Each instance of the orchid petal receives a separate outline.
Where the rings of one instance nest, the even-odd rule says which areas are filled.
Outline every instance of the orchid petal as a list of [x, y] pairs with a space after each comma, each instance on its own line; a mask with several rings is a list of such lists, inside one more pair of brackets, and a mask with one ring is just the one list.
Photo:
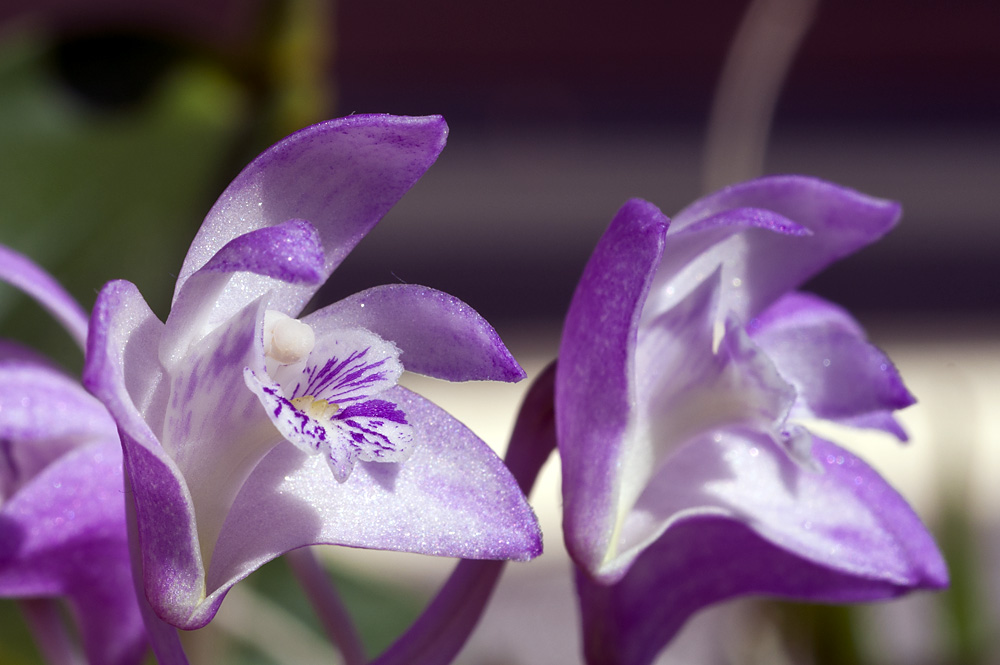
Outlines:
[[524, 371], [506, 348], [493, 328], [475, 310], [451, 295], [423, 286], [404, 284], [378, 286], [355, 294], [305, 317], [303, 321], [313, 327], [318, 336], [327, 330], [354, 327], [364, 328], [397, 345], [402, 353], [401, 359], [407, 370], [450, 381], [483, 380], [518, 381], [525, 377]]
[[360, 463], [345, 483], [333, 483], [325, 461], [282, 443], [259, 464], [236, 500], [216, 546], [209, 574], [210, 597], [203, 610], [209, 620], [228, 589], [263, 563], [295, 548], [316, 544], [333, 544], [467, 558], [524, 560], [541, 552], [541, 537], [535, 517], [510, 472], [483, 441], [440, 408], [399, 386], [385, 393], [414, 423], [414, 453], [404, 465]]
[[[190, 248], [177, 281], [176, 300], [186, 281], [229, 241], [249, 231], [279, 224], [290, 219], [305, 219], [317, 227], [326, 255], [320, 283], [326, 279], [358, 242], [437, 159], [447, 135], [447, 124], [438, 116], [412, 118], [381, 115], [355, 115], [318, 124], [302, 130], [277, 143], [251, 162], [233, 181], [213, 206]], [[269, 279], [251, 274], [241, 274], [223, 293], [216, 308], [220, 318], [237, 311], [275, 286]], [[295, 316], [318, 288], [313, 284], [283, 284], [273, 289], [273, 302], [282, 304], [282, 312]]]
[[588, 568], [590, 574], [609, 580], [620, 577], [638, 554], [668, 526], [674, 515], [668, 510], [662, 511], [635, 502], [648, 492], [648, 486], [666, 464], [674, 464], [677, 451], [694, 437], [734, 426], [751, 426], [778, 436], [795, 398], [794, 389], [784, 381], [768, 358], [752, 343], [740, 326], [730, 319], [718, 350], [712, 353], [714, 305], [718, 290], [718, 272], [683, 301], [640, 330], [636, 359], [638, 394], [636, 414], [621, 454], [621, 477], [615, 541], [610, 543], [599, 568]]
[[88, 316], [73, 297], [50, 275], [27, 257], [0, 244], [0, 280], [5, 281], [20, 289], [33, 298], [47, 310], [59, 321], [83, 349], [86, 345]]
[[399, 352], [395, 345], [364, 329], [356, 328], [335, 331], [325, 331], [319, 335], [314, 349], [306, 361], [303, 369], [294, 368], [294, 380], [283, 371], [289, 368], [280, 368], [276, 373], [276, 378], [289, 390], [288, 399], [304, 396], [319, 398], [342, 406], [364, 400], [395, 386], [404, 369], [398, 359]]
[[67, 596], [78, 624], [89, 662], [127, 665], [141, 663], [145, 649], [145, 635], [134, 595], [131, 591], [131, 573], [126, 539], [121, 450], [116, 436], [112, 436], [71, 450], [36, 475], [3, 504], [0, 514], [0, 596]]
[[72, 449], [94, 441], [117, 441], [117, 429], [101, 403], [86, 392], [79, 384], [52, 367], [33, 361], [9, 358], [0, 361], [0, 500], [14, 493], [21, 484], [33, 478], [44, 468]]
[[[718, 265], [723, 265], [722, 308], [734, 311], [741, 320], [748, 321], [785, 292], [796, 287], [831, 263], [877, 240], [894, 226], [901, 213], [897, 203], [871, 197], [821, 180], [799, 176], [771, 176], [732, 186], [697, 201], [676, 216], [671, 227], [671, 237], [704, 234], [717, 242], [680, 274], [676, 270], [678, 266], [665, 266], [663, 275], [657, 275], [648, 315], [652, 315], [670, 306], [672, 299], [681, 297]], [[808, 236], [771, 227], [766, 230], [757, 225], [735, 234], [720, 232], [717, 228], [731, 229], [721, 221], [732, 216], [742, 219], [748, 209], [764, 209], [808, 231]], [[701, 226], [709, 219], [716, 220], [708, 227]]]
[[[681, 518], [638, 558], [622, 581], [609, 586], [593, 582], [581, 571], [576, 575], [582, 608], [587, 662], [623, 665], [647, 665], [692, 614], [708, 605], [741, 595], [767, 595], [817, 602], [852, 603], [892, 598], [917, 588], [938, 589], [947, 585], [947, 570], [929, 534], [903, 499], [871, 468], [849, 453], [828, 442], [816, 440], [813, 451], [825, 472], [811, 475], [784, 461], [784, 470], [795, 474], [785, 482], [798, 496], [798, 506], [777, 533], [769, 530], [770, 523], [705, 512]], [[817, 535], [826, 545], [813, 547]], [[780, 464], [784, 458], [781, 454], [771, 457]]]
[[[373, 661], [373, 665], [408, 665], [415, 662], [424, 665], [446, 665], [454, 660], [477, 624], [505, 565], [503, 561], [464, 560], [459, 563], [428, 607], [406, 632], [395, 641], [390, 648]], [[542, 467], [556, 446], [554, 402], [555, 363], [553, 361], [538, 375], [525, 396], [511, 436], [504, 462], [524, 493], [529, 494]]]
[[561, 345], [556, 378], [557, 429], [563, 466], [564, 528], [570, 553], [579, 564], [591, 568], [599, 567], [610, 544], [615, 521], [615, 504], [619, 483], [619, 465], [635, 397], [634, 374], [636, 332], [640, 313], [653, 274], [661, 256], [668, 221], [655, 206], [640, 200], [631, 200], [621, 208], [602, 237], [584, 271], [567, 314]]
[[159, 391], [151, 390], [148, 381], [128, 383], [128, 377], [148, 377], [152, 372], [149, 361], [156, 362], [159, 333], [163, 328], [132, 283], [120, 281], [108, 283], [99, 294], [92, 315], [84, 375], [84, 385], [103, 402], [117, 422], [123, 450], [125, 467], [132, 484], [141, 550], [144, 587], [150, 603], [160, 617], [175, 625], [183, 625], [188, 621], [190, 609], [204, 598], [204, 573], [193, 506], [190, 494], [176, 463], [165, 453], [153, 431], [138, 409], [133, 395], [147, 398]]
[[[889, 414], [893, 411], [907, 407], [915, 402], [892, 363], [885, 354], [867, 342], [863, 331], [846, 311], [817, 297], [799, 292], [786, 295], [750, 322], [749, 328], [753, 339], [773, 360], [782, 376], [794, 385], [800, 400], [796, 417], [818, 417], [841, 422], [859, 423], [866, 422], [894, 433], [898, 433], [898, 426]], [[876, 419], [861, 420], [873, 414], [883, 414]]]
[[238, 279], [240, 274], [252, 275], [253, 279], [266, 278], [289, 284], [318, 286], [325, 279], [323, 250], [316, 229], [306, 221], [293, 219], [273, 226], [257, 229], [236, 237], [219, 250], [202, 268], [193, 274], [178, 291], [166, 323], [166, 328], [160, 350], [160, 357], [165, 366], [171, 367], [185, 354], [190, 346], [236, 312], [219, 306], [218, 298], [234, 279]]

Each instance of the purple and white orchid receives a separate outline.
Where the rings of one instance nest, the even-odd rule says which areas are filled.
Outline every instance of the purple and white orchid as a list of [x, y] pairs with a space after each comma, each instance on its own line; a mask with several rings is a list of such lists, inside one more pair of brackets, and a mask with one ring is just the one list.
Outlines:
[[193, 242], [179, 274], [170, 315], [164, 324], [154, 316], [133, 283], [112, 281], [99, 295], [92, 318], [84, 383], [106, 404], [119, 426], [134, 503], [144, 590], [158, 616], [177, 627], [198, 628], [212, 619], [228, 589], [262, 564], [295, 548], [323, 543], [469, 558], [528, 559], [541, 552], [540, 533], [531, 509], [504, 465], [482, 441], [440, 408], [396, 384], [403, 369], [447, 380], [519, 380], [525, 375], [493, 330], [475, 311], [451, 296], [425, 287], [401, 284], [372, 288], [298, 319], [301, 309], [355, 245], [434, 162], [444, 144], [448, 128], [440, 117], [409, 118], [380, 115], [349, 117], [312, 126], [286, 138], [255, 159], [220, 196]]
[[914, 402], [889, 359], [867, 342], [859, 325], [843, 310], [817, 297], [792, 291], [828, 264], [878, 239], [898, 221], [900, 206], [815, 179], [783, 175], [735, 185], [695, 202], [670, 221], [653, 205], [636, 199], [622, 207], [599, 243], [574, 294], [563, 333], [555, 389], [557, 427], [563, 471], [565, 541], [576, 565], [588, 662], [638, 665], [650, 662], [692, 613], [711, 603], [742, 594], [764, 594], [824, 602], [850, 602], [889, 598], [917, 588], [939, 588], [947, 584], [947, 570], [932, 538], [904, 500], [861, 459], [809, 432], [808, 422], [817, 418], [904, 435], [891, 413]]
[[[39, 647], [49, 652], [63, 648], [58, 633], [58, 616], [34, 599], [65, 597], [77, 622], [88, 662], [95, 664], [126, 665], [141, 662], [146, 650], [146, 639], [132, 581], [126, 527], [121, 450], [114, 422], [101, 403], [46, 359], [20, 344], [0, 340], [0, 596], [23, 599], [35, 610], [56, 620], [47, 627], [40, 621]], [[63, 324], [82, 348], [86, 343], [87, 315], [57, 282], [27, 258], [0, 245], [0, 280], [10, 282], [33, 296]]]

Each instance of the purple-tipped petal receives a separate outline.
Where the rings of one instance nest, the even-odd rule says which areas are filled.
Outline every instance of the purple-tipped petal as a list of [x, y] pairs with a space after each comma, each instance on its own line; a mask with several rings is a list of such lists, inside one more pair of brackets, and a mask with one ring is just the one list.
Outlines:
[[78, 626], [89, 662], [113, 665], [136, 665], [142, 661], [145, 649], [145, 636], [132, 585], [126, 538], [121, 448], [115, 436], [70, 451], [36, 475], [5, 503], [0, 511], [0, 596], [67, 596]]
[[[711, 604], [741, 595], [767, 595], [813, 602], [852, 603], [892, 598], [915, 589], [940, 589], [947, 584], [947, 570], [930, 536], [904, 500], [862, 461], [832, 444], [817, 440], [813, 450], [825, 473], [789, 479], [790, 491], [796, 488], [810, 499], [817, 490], [834, 495], [815, 507], [804, 499], [792, 525], [798, 536], [786, 529], [780, 534], [766, 533], [751, 519], [709, 514], [693, 515], [677, 522], [637, 559], [625, 577], [615, 585], [600, 585], [578, 571], [577, 586], [581, 602], [587, 660], [588, 664], [647, 665], [672, 638], [692, 614]], [[826, 549], [802, 548], [801, 544], [813, 538], [812, 530], [822, 530], [830, 544]]]
[[226, 290], [242, 291], [247, 282], [256, 283], [267, 277], [275, 287], [278, 283], [319, 286], [325, 278], [323, 250], [316, 229], [306, 221], [293, 219], [274, 226], [261, 228], [236, 237], [221, 249], [179, 289], [167, 320], [159, 355], [165, 366], [171, 367], [182, 359], [193, 344], [237, 313], [220, 304], [220, 295]]
[[[186, 625], [189, 612], [204, 596], [204, 574], [192, 501], [180, 471], [164, 450], [137, 407], [134, 396], [148, 397], [156, 393], [148, 363], [155, 360], [158, 335], [163, 326], [150, 310], [133, 284], [120, 281], [110, 283], [99, 293], [92, 316], [83, 384], [105, 404], [117, 423], [124, 453], [125, 470], [130, 477], [136, 509], [138, 534], [141, 545], [143, 580], [148, 600], [159, 616], [175, 625]], [[131, 386], [128, 377], [139, 377]]]
[[524, 371], [511, 355], [493, 328], [473, 309], [453, 296], [423, 286], [400, 284], [375, 287], [355, 294], [305, 317], [304, 321], [313, 327], [317, 334], [337, 328], [361, 327], [395, 343], [402, 351], [401, 360], [407, 370], [450, 381], [483, 380], [518, 381], [525, 377]]
[[[820, 180], [801, 176], [771, 176], [732, 186], [697, 201], [674, 217], [668, 241], [668, 249], [673, 238], [704, 233], [715, 239], [722, 219], [732, 216], [744, 218], [748, 209], [765, 209], [807, 230], [809, 235], [751, 228], [734, 235], [725, 234], [697, 260], [698, 272], [709, 275], [719, 263], [723, 265], [723, 306], [733, 310], [744, 321], [749, 321], [783, 293], [796, 287], [831, 263], [875, 241], [893, 227], [900, 215], [900, 206], [896, 203], [867, 196], [853, 190]], [[670, 296], [660, 292], [672, 286], [678, 297], [690, 290], [689, 279], [698, 279], [688, 269], [669, 283], [676, 270], [656, 279], [654, 313], [670, 306]], [[717, 220], [710, 228], [702, 229], [700, 225], [707, 219]]]
[[795, 414], [800, 417], [818, 417], [851, 424], [865, 423], [896, 433], [900, 430], [890, 414], [915, 402], [892, 363], [885, 354], [867, 342], [863, 331], [846, 311], [815, 296], [790, 292], [750, 322], [748, 329], [753, 339], [773, 360], [782, 376], [795, 386], [800, 402]]
[[33, 298], [47, 310], [61, 323], [82, 348], [86, 348], [88, 316], [73, 297], [69, 295], [61, 285], [39, 266], [25, 256], [0, 244], [0, 280], [5, 281], [20, 289]]
[[570, 553], [580, 564], [593, 569], [599, 568], [609, 547], [615, 520], [615, 503], [621, 470], [618, 463], [631, 417], [636, 389], [634, 384], [636, 332], [645, 296], [662, 252], [668, 221], [654, 205], [633, 199], [621, 208], [601, 239], [585, 269], [570, 306], [565, 323], [556, 378], [557, 427], [563, 470], [564, 528]]
[[221, 533], [209, 572], [209, 600], [203, 612], [213, 614], [224, 592], [263, 563], [290, 550], [310, 544], [333, 544], [467, 558], [527, 560], [541, 552], [541, 536], [534, 514], [509, 471], [486, 444], [440, 408], [399, 386], [385, 393], [414, 423], [414, 452], [404, 465], [360, 463], [344, 484], [334, 482], [323, 459], [305, 454], [290, 444], [279, 444], [259, 465], [242, 490]]
[[[238, 175], [216, 202], [192, 244], [178, 278], [175, 300], [186, 281], [229, 241], [249, 231], [279, 224], [291, 219], [306, 219], [318, 229], [325, 253], [322, 283], [358, 242], [435, 161], [445, 142], [448, 127], [440, 116], [402, 117], [383, 115], [356, 115], [320, 123], [293, 134], [261, 154]], [[228, 288], [218, 302], [219, 312], [236, 312], [274, 286], [264, 277], [246, 277], [239, 288]], [[300, 311], [318, 287], [311, 284], [284, 284], [274, 289], [273, 301], [283, 303], [282, 311], [293, 315]]]

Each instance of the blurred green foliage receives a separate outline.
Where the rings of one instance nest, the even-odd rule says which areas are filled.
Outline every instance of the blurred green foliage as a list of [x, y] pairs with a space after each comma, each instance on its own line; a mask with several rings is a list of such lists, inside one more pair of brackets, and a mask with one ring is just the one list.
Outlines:
[[[29, 255], [54, 274], [85, 307], [90, 308], [102, 283], [120, 277], [136, 282], [156, 312], [162, 316], [168, 309], [174, 278], [190, 240], [217, 192], [217, 173], [246, 113], [241, 90], [222, 70], [204, 61], [186, 59], [168, 72], [141, 103], [127, 110], [96, 108], [77, 96], [56, 78], [48, 56], [51, 44], [38, 35], [22, 35], [0, 43], [0, 241]], [[0, 289], [0, 319], [4, 319], [4, 335], [28, 342], [76, 370], [83, 362], [66, 337], [39, 308], [8, 288]]]

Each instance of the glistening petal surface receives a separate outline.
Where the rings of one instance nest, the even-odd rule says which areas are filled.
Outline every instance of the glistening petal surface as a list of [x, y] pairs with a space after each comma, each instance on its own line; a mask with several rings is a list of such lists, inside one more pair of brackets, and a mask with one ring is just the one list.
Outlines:
[[273, 226], [260, 228], [236, 237], [220, 249], [203, 267], [193, 274], [178, 291], [166, 323], [166, 329], [160, 347], [160, 357], [165, 366], [172, 367], [187, 353], [191, 346], [235, 313], [220, 303], [219, 299], [231, 282], [240, 274], [249, 274], [259, 278], [291, 284], [319, 286], [325, 278], [323, 271], [325, 260], [318, 233], [310, 223], [302, 220], [292, 219]]
[[527, 559], [541, 552], [541, 536], [534, 514], [507, 468], [490, 448], [454, 418], [425, 399], [399, 386], [385, 393], [412, 421], [416, 440], [413, 454], [405, 464], [359, 463], [345, 483], [333, 482], [324, 459], [308, 455], [287, 443], [280, 444], [261, 462], [240, 493], [220, 536], [209, 574], [209, 589], [218, 595], [268, 560], [296, 547], [323, 543], [468, 558]]
[[[280, 141], [251, 162], [233, 181], [212, 208], [192, 244], [179, 275], [175, 299], [188, 278], [229, 241], [249, 231], [295, 219], [306, 219], [318, 229], [325, 255], [322, 283], [359, 241], [435, 161], [447, 137], [447, 125], [438, 115], [418, 118], [381, 115], [356, 115], [313, 125]], [[228, 286], [218, 304], [218, 313], [235, 312], [264, 293], [273, 286], [268, 279], [250, 274], [241, 274]], [[272, 297], [283, 312], [295, 316], [318, 288], [309, 284], [284, 284], [276, 289]]]
[[518, 381], [525, 377], [524, 371], [509, 352], [494, 329], [475, 310], [451, 295], [423, 286], [402, 284], [375, 287], [355, 294], [305, 317], [304, 321], [313, 327], [318, 335], [332, 329], [356, 326], [369, 330], [396, 344], [402, 352], [400, 359], [409, 371], [451, 381], [482, 380]]

